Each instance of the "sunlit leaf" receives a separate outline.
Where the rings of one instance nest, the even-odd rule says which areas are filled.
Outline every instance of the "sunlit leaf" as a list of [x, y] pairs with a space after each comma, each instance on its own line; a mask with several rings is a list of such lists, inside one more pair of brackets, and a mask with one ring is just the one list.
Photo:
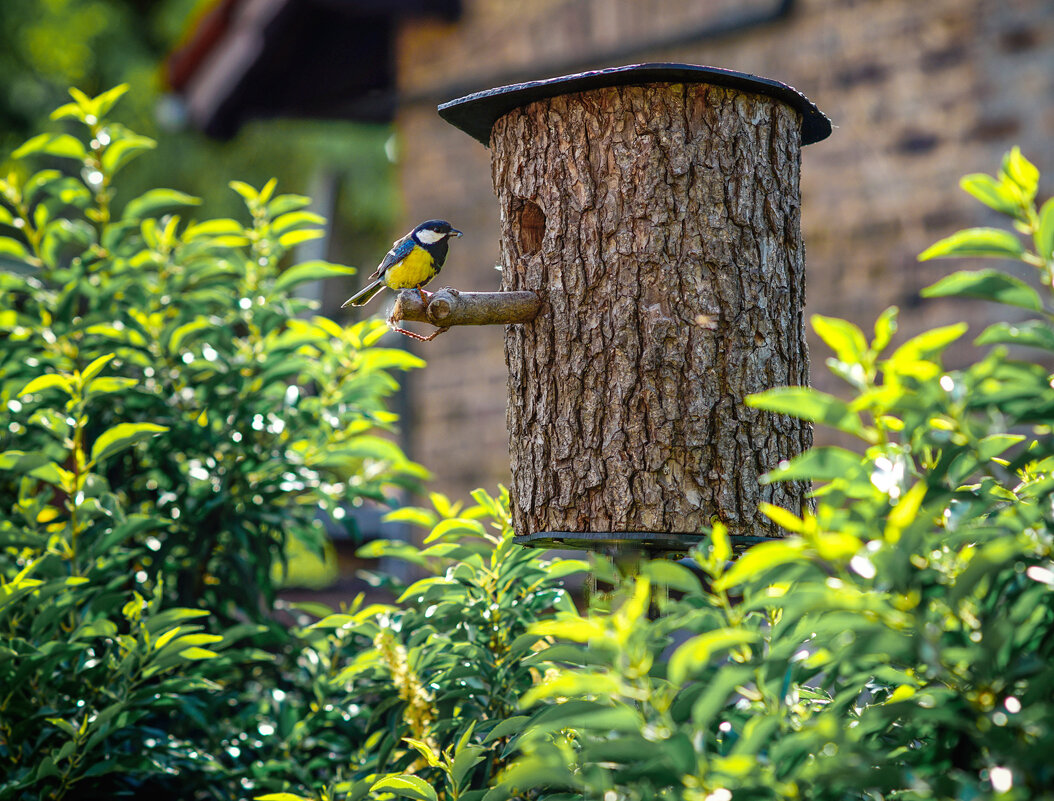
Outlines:
[[12, 158], [19, 159], [32, 154], [41, 154], [58, 157], [74, 159], [80, 161], [84, 160], [88, 154], [83, 142], [68, 134], [43, 133], [33, 137], [18, 148], [11, 154]]
[[128, 83], [122, 83], [104, 92], [92, 99], [91, 104], [92, 113], [100, 120], [106, 116], [115, 104], [123, 95], [129, 91], [130, 87]]
[[872, 340], [871, 347], [876, 354], [881, 352], [890, 342], [898, 327], [897, 321], [899, 310], [895, 307], [888, 307], [879, 315], [874, 326], [874, 339]]
[[1049, 351], [1054, 351], [1054, 330], [1047, 322], [1039, 320], [1029, 320], [1018, 323], [999, 322], [990, 326], [975, 339], [974, 343], [978, 345], [1009, 344], [1039, 348]]
[[112, 175], [116, 173], [132, 159], [146, 151], [156, 148], [156, 141], [148, 137], [131, 134], [125, 134], [119, 138], [115, 138], [102, 154], [100, 161], [103, 170]]
[[1038, 214], [1039, 221], [1034, 237], [1035, 246], [1040, 257], [1046, 260], [1054, 259], [1054, 198], [1049, 198], [1042, 206]]
[[169, 430], [167, 426], [148, 423], [120, 423], [99, 435], [92, 446], [91, 455], [91, 462], [97, 462], [107, 458], [137, 443], [154, 437]]
[[862, 331], [854, 324], [842, 319], [813, 314], [810, 320], [815, 331], [834, 352], [839, 360], [848, 364], [859, 362], [867, 351], [867, 343]]
[[959, 323], [930, 330], [912, 338], [895, 350], [887, 363], [898, 368], [903, 364], [936, 356], [965, 333], [968, 327], [966, 323]]
[[736, 646], [758, 641], [759, 635], [755, 632], [743, 629], [727, 628], [698, 635], [688, 640], [675, 651], [668, 664], [668, 676], [673, 685], [680, 685], [697, 671], [706, 666], [714, 655]]
[[200, 205], [201, 199], [173, 189], [158, 188], [149, 190], [128, 202], [123, 210], [122, 219], [127, 220], [139, 220], [175, 208], [181, 208]]
[[418, 801], [439, 801], [434, 789], [422, 779], [411, 775], [392, 776], [385, 777], [374, 783], [370, 788], [371, 793], [386, 791], [398, 796], [414, 799]]
[[1018, 237], [1012, 233], [1002, 229], [990, 228], [972, 228], [957, 232], [939, 241], [922, 252], [918, 257], [920, 261], [936, 258], [967, 257], [988, 257], [1019, 260], [1024, 253], [1024, 247]]
[[1004, 157], [1001, 167], [1001, 172], [1018, 186], [1025, 202], [1031, 202], [1036, 195], [1040, 175], [1038, 170], [1021, 152], [1019, 146], [1014, 146]]
[[714, 582], [714, 589], [720, 591], [734, 587], [749, 580], [755, 580], [771, 568], [796, 561], [801, 558], [805, 543], [796, 538], [762, 543], [751, 547], [740, 556], [730, 569]]
[[64, 376], [56, 374], [44, 374], [33, 379], [25, 385], [19, 393], [19, 397], [23, 397], [49, 389], [55, 388], [59, 388], [68, 394], [72, 392], [72, 386], [69, 380]]
[[866, 438], [867, 432], [858, 414], [843, 401], [833, 396], [808, 387], [786, 386], [751, 395], [746, 398], [747, 405], [773, 412], [785, 414], [829, 426], [861, 438]]
[[823, 446], [810, 449], [786, 462], [781, 462], [779, 466], [762, 477], [762, 483], [803, 479], [828, 481], [840, 478], [851, 478], [860, 472], [861, 458], [855, 453], [836, 446]]
[[979, 271], [960, 271], [947, 276], [936, 283], [923, 289], [920, 294], [924, 297], [943, 297], [952, 296], [978, 298], [1038, 311], [1044, 307], [1036, 290], [1019, 279], [999, 271], [988, 269]]
[[1020, 206], [1020, 197], [1001, 182], [989, 175], [977, 173], [965, 176], [960, 181], [961, 188], [984, 204], [1004, 214], [1013, 215], [1018, 213]]

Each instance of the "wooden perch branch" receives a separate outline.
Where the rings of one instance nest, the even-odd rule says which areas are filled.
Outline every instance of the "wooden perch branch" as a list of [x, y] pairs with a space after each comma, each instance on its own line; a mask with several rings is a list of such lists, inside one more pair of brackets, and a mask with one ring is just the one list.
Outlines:
[[[483, 292], [462, 292], [448, 286], [423, 299], [417, 290], [405, 289], [400, 291], [388, 321], [394, 330], [420, 340], [427, 341], [453, 326], [466, 325], [491, 325], [525, 323], [533, 321], [538, 314], [542, 301], [538, 293], [531, 291]], [[404, 321], [427, 322], [439, 329], [427, 338], [401, 328], [397, 324]]]

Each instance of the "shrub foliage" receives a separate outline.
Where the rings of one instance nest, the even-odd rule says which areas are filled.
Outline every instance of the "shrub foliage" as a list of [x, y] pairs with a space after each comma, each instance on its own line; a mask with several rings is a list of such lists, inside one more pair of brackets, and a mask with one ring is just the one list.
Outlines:
[[[351, 268], [316, 261], [279, 269], [292, 247], [320, 234], [318, 216], [306, 210], [307, 198], [231, 183], [246, 205], [246, 220], [200, 218], [197, 198], [163, 187], [125, 200], [115, 179], [127, 162], [155, 145], [109, 117], [122, 87], [91, 99], [79, 92], [53, 115], [71, 131], [36, 135], [12, 154], [17, 168], [0, 181], [0, 689], [0, 798], [92, 798], [114, 790], [170, 785], [174, 797], [193, 797], [198, 773], [222, 785], [241, 731], [219, 731], [209, 722], [209, 693], [250, 719], [262, 701], [250, 689], [289, 680], [268, 663], [292, 660], [290, 636], [268, 616], [287, 546], [293, 541], [320, 551], [324, 538], [320, 513], [340, 521], [346, 509], [423, 476], [382, 433], [395, 422], [383, 403], [396, 386], [391, 372], [420, 364], [406, 352], [376, 347], [384, 325], [366, 322], [346, 329], [310, 313], [310, 304], [290, 293], [299, 283], [347, 273]], [[208, 797], [238, 796], [237, 788], [207, 793]]]
[[562, 584], [586, 563], [542, 556], [512, 545], [507, 496], [477, 492], [469, 509], [433, 495], [434, 510], [400, 509], [391, 516], [429, 530], [421, 545], [384, 541], [364, 546], [364, 555], [407, 560], [420, 575], [391, 603], [359, 597], [336, 611], [309, 603], [291, 610], [292, 624], [273, 618], [275, 577], [289, 543], [321, 547], [320, 512], [341, 521], [345, 509], [422, 475], [378, 430], [394, 424], [383, 400], [396, 387], [390, 373], [418, 363], [405, 353], [376, 347], [380, 325], [335, 326], [289, 293], [298, 283], [348, 271], [320, 261], [278, 269], [289, 250], [319, 231], [306, 199], [232, 183], [246, 204], [246, 221], [198, 219], [195, 198], [165, 188], [120, 203], [113, 178], [125, 163], [154, 144], [108, 119], [120, 88], [92, 99], [78, 93], [55, 114], [79, 131], [35, 136], [14, 154], [21, 168], [0, 182], [0, 713], [0, 799], [111, 797], [454, 800], [826, 798], [894, 799], [1051, 797], [1054, 744], [1054, 402], [1049, 365], [1054, 346], [1054, 200], [1037, 207], [1038, 171], [1015, 148], [995, 176], [967, 175], [962, 188], [1011, 221], [1014, 230], [971, 228], [936, 243], [921, 256], [1016, 259], [1035, 268], [1039, 287], [997, 269], [955, 272], [923, 292], [926, 296], [982, 298], [1013, 308], [1012, 320], [990, 326], [974, 340], [989, 351], [963, 369], [945, 369], [941, 354], [967, 332], [964, 324], [931, 330], [895, 346], [897, 311], [889, 308], [867, 334], [849, 321], [815, 315], [812, 326], [833, 352], [826, 364], [849, 388], [846, 400], [805, 387], [779, 388], [752, 397], [750, 404], [835, 428], [859, 448], [817, 447], [782, 465], [765, 480], [812, 480], [817, 504], [804, 518], [770, 505], [763, 511], [790, 535], [734, 555], [726, 532], [717, 525], [687, 560], [646, 562], [613, 593], [576, 609]]
[[750, 398], [750, 404], [836, 428], [860, 442], [860, 451], [818, 446], [768, 476], [769, 481], [809, 479], [816, 485], [817, 511], [802, 518], [772, 506], [765, 513], [794, 536], [753, 547], [734, 561], [726, 533], [718, 526], [689, 564], [647, 563], [610, 612], [599, 608], [535, 625], [531, 631], [557, 643], [538, 656], [549, 672], [521, 701], [531, 713], [516, 744], [519, 754], [489, 799], [533, 794], [613, 799], [677, 798], [723, 801], [733, 798], [1050, 798], [1054, 781], [1054, 572], [1052, 536], [1054, 396], [1048, 364], [1054, 345], [1051, 305], [1054, 201], [1035, 207], [1039, 173], [1016, 149], [1007, 155], [998, 176], [967, 175], [962, 188], [1010, 218], [1018, 234], [988, 227], [962, 231], [933, 245], [921, 258], [966, 256], [1020, 259], [1036, 268], [1041, 290], [1000, 270], [958, 271], [923, 292], [927, 296], [978, 297], [1028, 310], [1030, 319], [989, 326], [975, 343], [998, 346], [965, 370], [945, 370], [939, 354], [967, 331], [964, 324], [931, 330], [891, 349], [897, 310], [881, 315], [870, 338], [848, 321], [816, 316], [812, 326], [833, 352], [826, 365], [847, 383], [852, 396], [845, 401], [809, 388], [780, 388]]

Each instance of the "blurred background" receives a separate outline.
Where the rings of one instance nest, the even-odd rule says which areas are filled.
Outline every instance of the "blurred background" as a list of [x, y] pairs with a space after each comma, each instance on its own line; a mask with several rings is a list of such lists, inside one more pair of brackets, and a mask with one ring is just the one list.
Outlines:
[[[918, 291], [960, 264], [915, 261], [918, 253], [938, 238], [963, 227], [990, 224], [996, 219], [956, 187], [965, 172], [995, 172], [1003, 153], [1016, 143], [1046, 176], [1054, 173], [1054, 5], [1047, 0], [394, 0], [4, 0], [0, 5], [0, 149], [6, 153], [38, 129], [72, 84], [92, 95], [123, 81], [133, 85], [121, 115], [131, 128], [160, 138], [159, 154], [129, 166], [126, 192], [164, 185], [204, 197], [208, 215], [236, 214], [238, 199], [225, 185], [234, 177], [258, 185], [275, 175], [282, 191], [309, 194], [330, 222], [327, 239], [305, 244], [304, 256], [360, 266], [356, 280], [311, 289], [328, 315], [347, 321], [339, 305], [381, 258], [393, 239], [424, 218], [444, 217], [467, 234], [455, 244], [439, 284], [484, 291], [497, 289], [498, 218], [487, 148], [438, 118], [436, 104], [482, 89], [589, 69], [650, 61], [714, 65], [777, 79], [800, 89], [833, 120], [835, 133], [802, 153], [802, 227], [807, 250], [809, 311], [847, 318], [866, 328], [889, 304], [901, 307], [901, 337], [968, 316], [974, 334], [1006, 307], [921, 300]], [[415, 349], [430, 365], [407, 377], [399, 402], [405, 451], [436, 475], [429, 488], [462, 498], [473, 488], [508, 481], [503, 330], [455, 330], [421, 347], [392, 334], [393, 343]], [[836, 390], [823, 365], [825, 350], [813, 341], [813, 384]], [[965, 361], [967, 344], [949, 358]]]

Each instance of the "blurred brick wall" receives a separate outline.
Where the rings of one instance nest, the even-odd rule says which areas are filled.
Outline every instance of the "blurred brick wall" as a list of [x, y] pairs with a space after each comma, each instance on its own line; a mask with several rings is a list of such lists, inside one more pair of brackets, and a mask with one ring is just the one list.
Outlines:
[[[693, 2], [687, 0], [465, 0], [463, 19], [454, 25], [423, 24], [406, 27], [400, 34], [398, 74], [406, 101], [397, 117], [406, 227], [428, 217], [445, 217], [467, 233], [454, 246], [438, 285], [481, 290], [497, 289], [498, 211], [491, 187], [489, 150], [437, 117], [435, 104], [466, 92], [584, 69], [647, 61], [675, 61], [720, 66], [776, 79], [800, 88], [837, 126], [829, 140], [804, 148], [802, 177], [803, 231], [807, 251], [809, 311], [849, 318], [868, 330], [881, 309], [894, 304], [901, 308], [901, 337], [963, 318], [970, 319], [972, 336], [1006, 310], [981, 303], [921, 301], [917, 291], [964, 263], [916, 261], [916, 255], [936, 239], [964, 226], [999, 224], [998, 218], [956, 188], [966, 172], [994, 172], [1003, 153], [1015, 143], [1045, 172], [1041, 196], [1054, 190], [1054, 6], [1047, 0], [800, 0], [783, 19], [732, 35], [671, 48], [645, 50], [611, 61], [602, 54], [728, 19], [730, 14], [775, 8], [774, 2]], [[474, 487], [508, 480], [503, 332], [500, 328], [456, 329], [416, 349], [430, 364], [410, 380], [409, 444], [412, 456], [436, 473], [434, 488], [460, 498]], [[833, 392], [839, 389], [824, 367], [825, 348], [813, 340], [813, 384]], [[965, 344], [950, 353], [952, 361], [970, 358]]]

